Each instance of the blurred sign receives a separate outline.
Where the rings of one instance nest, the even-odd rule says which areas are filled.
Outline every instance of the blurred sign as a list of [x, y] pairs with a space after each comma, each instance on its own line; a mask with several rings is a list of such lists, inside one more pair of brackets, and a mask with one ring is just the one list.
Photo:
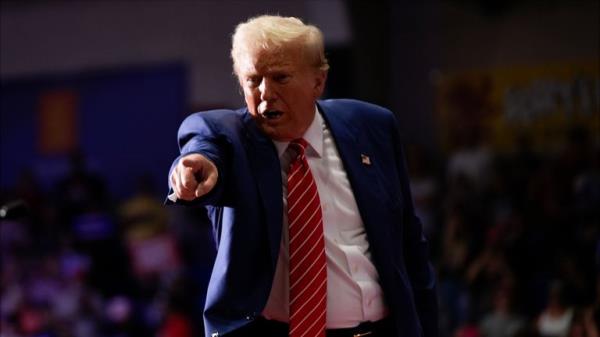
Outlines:
[[39, 138], [38, 145], [40, 153], [44, 155], [65, 154], [75, 149], [77, 145], [78, 132], [77, 125], [77, 107], [78, 99], [77, 94], [72, 90], [62, 89], [60, 90], [52, 90], [44, 92], [39, 96]]
[[164, 234], [145, 239], [135, 240], [129, 240], [128, 245], [133, 266], [136, 274], [140, 276], [149, 274], [169, 272], [177, 269], [180, 263], [175, 241], [170, 235]]
[[[437, 91], [437, 117], [442, 146], [445, 150], [451, 150], [460, 145], [463, 139], [474, 134], [497, 150], [505, 152], [513, 150], [519, 137], [528, 137], [535, 149], [546, 151], [555, 151], [564, 143], [565, 135], [570, 128], [577, 127], [587, 129], [591, 135], [600, 135], [600, 85], [598, 61], [548, 66], [517, 67], [474, 70], [449, 73], [441, 75], [436, 79]], [[600, 140], [592, 137], [595, 142]]]

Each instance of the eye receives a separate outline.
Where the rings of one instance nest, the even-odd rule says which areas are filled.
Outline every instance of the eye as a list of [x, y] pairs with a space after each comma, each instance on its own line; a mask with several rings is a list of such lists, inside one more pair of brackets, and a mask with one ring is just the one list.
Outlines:
[[277, 74], [273, 76], [273, 78], [277, 83], [284, 84], [288, 82], [291, 77], [290, 75], [281, 73], [283, 74]]
[[260, 76], [251, 76], [246, 78], [246, 82], [249, 86], [254, 88], [259, 86], [262, 79]]

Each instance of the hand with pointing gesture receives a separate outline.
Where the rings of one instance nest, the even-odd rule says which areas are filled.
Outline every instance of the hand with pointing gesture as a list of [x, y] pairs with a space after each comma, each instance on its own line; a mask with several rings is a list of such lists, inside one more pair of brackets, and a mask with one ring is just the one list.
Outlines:
[[174, 168], [170, 177], [171, 186], [178, 199], [189, 201], [193, 200], [207, 194], [213, 189], [216, 184], [218, 176], [218, 171], [214, 163], [203, 155], [194, 153], [185, 156], [181, 158]]

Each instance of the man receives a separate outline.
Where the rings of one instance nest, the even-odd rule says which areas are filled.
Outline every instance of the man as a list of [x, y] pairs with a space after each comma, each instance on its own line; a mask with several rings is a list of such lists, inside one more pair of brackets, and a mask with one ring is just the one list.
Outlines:
[[176, 159], [170, 173], [171, 200], [206, 206], [212, 221], [218, 250], [208, 289], [204, 315], [206, 336], [435, 336], [437, 332], [437, 306], [434, 275], [428, 262], [427, 243], [413, 209], [400, 141], [393, 114], [384, 108], [353, 100], [318, 100], [323, 91], [329, 66], [325, 57], [321, 31], [297, 19], [263, 15], [238, 25], [234, 34], [231, 54], [235, 71], [244, 94], [247, 107], [236, 111], [216, 110], [193, 114], [184, 121], [178, 133], [181, 156]]

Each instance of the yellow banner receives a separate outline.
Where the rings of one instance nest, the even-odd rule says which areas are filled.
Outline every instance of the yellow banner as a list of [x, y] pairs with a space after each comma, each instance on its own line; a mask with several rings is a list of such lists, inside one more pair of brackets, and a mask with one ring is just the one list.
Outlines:
[[535, 149], [546, 152], [557, 151], [564, 142], [566, 133], [575, 126], [589, 131], [592, 140], [598, 143], [600, 135], [600, 85], [598, 61], [574, 63], [539, 66], [500, 68], [454, 72], [440, 75], [437, 81], [437, 93], [436, 112], [442, 148], [449, 151], [464, 143], [466, 138], [476, 138], [487, 143], [500, 152], [513, 151], [519, 137], [528, 137]]

